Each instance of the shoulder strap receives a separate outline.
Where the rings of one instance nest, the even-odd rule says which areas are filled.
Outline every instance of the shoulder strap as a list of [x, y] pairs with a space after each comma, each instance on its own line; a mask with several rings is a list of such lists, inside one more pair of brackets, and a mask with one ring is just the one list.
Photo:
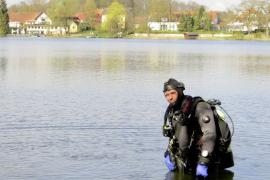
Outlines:
[[195, 96], [194, 98], [193, 96], [193, 101], [191, 109], [191, 115], [194, 116], [195, 116], [195, 112], [197, 104], [200, 102], [206, 102], [203, 100], [204, 99], [199, 96]]
[[191, 96], [187, 95], [185, 95], [181, 106], [181, 109], [180, 109], [182, 113], [184, 113], [186, 115], [190, 114], [191, 112], [192, 105], [193, 99]]

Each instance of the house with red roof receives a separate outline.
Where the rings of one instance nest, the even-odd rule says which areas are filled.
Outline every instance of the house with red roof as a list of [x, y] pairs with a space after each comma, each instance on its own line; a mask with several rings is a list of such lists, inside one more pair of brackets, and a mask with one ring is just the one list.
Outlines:
[[21, 12], [17, 13], [15, 12], [11, 12], [13, 13], [9, 13], [9, 25], [12, 34], [29, 34], [36, 35], [57, 34], [65, 34], [66, 32], [65, 28], [61, 27], [53, 27], [52, 25], [52, 21], [45, 12]]
[[85, 22], [86, 18], [87, 18], [85, 13], [81, 12], [79, 12], [75, 14], [75, 17], [78, 18], [79, 22]]
[[95, 14], [93, 18], [95, 19], [91, 20], [93, 22], [89, 22], [88, 19], [87, 14], [82, 12], [79, 12], [74, 15], [74, 18], [76, 18], [80, 24], [81, 24], [84, 29], [85, 30], [92, 29], [90, 28], [95, 28], [96, 25], [101, 23], [102, 15], [102, 10], [98, 9], [96, 9], [95, 12]]

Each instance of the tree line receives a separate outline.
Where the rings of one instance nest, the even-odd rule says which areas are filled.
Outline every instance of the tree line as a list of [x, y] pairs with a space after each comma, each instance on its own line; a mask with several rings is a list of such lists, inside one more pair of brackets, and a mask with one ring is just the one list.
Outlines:
[[9, 31], [9, 17], [8, 12], [7, 5], [5, 0], [0, 0], [0, 36], [5, 36]]
[[[87, 24], [90, 24], [90, 29], [101, 29], [96, 21], [96, 9], [107, 9], [108, 19], [114, 23], [105, 25], [108, 30], [115, 31], [119, 30], [119, 13], [127, 16], [125, 30], [129, 32], [134, 32], [134, 23], [135, 17], [144, 17], [145, 21], [143, 21], [142, 31], [147, 31], [147, 22], [154, 21], [161, 21], [165, 17], [167, 21], [175, 21], [179, 22], [179, 31], [196, 31], [203, 30], [205, 31], [212, 30], [211, 18], [206, 7], [191, 1], [186, 3], [173, 0], [27, 0], [11, 6], [8, 8], [9, 12], [26, 12], [41, 11], [46, 12], [56, 25], [67, 25], [67, 17], [72, 17], [77, 12], [81, 12], [85, 14]], [[254, 25], [258, 26], [260, 31], [265, 31], [268, 36], [269, 32], [269, 28], [268, 26], [270, 19], [270, 0], [242, 0], [241, 4], [236, 7], [233, 7], [224, 12], [220, 12], [220, 24], [221, 28], [226, 30], [227, 24], [237, 21], [243, 22], [248, 29], [248, 32], [251, 32]], [[2, 14], [8, 10], [1, 5], [0, 20], [4, 19]], [[5, 0], [0, 0], [1, 4], [5, 3]]]
[[[10, 12], [26, 12], [41, 11], [46, 12], [56, 25], [61, 25], [66, 26], [68, 21], [67, 17], [72, 17], [77, 12], [83, 12], [86, 16], [86, 22], [80, 26], [85, 26], [85, 24], [90, 24], [90, 29], [107, 29], [113, 32], [119, 30], [117, 19], [119, 20], [119, 14], [117, 18], [117, 12], [126, 16], [126, 21], [125, 30], [128, 32], [134, 32], [134, 25], [135, 17], [144, 17], [144, 21], [140, 22], [141, 31], [148, 31], [147, 21], [161, 21], [165, 16], [167, 21], [179, 21], [179, 16], [180, 16], [180, 31], [190, 31], [202, 29], [210, 29], [209, 25], [211, 24], [210, 19], [206, 12], [204, 7], [194, 2], [190, 2], [186, 3], [173, 0], [103, 0], [27, 0], [11, 6], [9, 9]], [[96, 9], [104, 9], [105, 7], [108, 11], [108, 21], [112, 21], [104, 26], [105, 28], [99, 27], [95, 19], [96, 13]], [[179, 15], [176, 12], [197, 12], [192, 14], [184, 13]]]

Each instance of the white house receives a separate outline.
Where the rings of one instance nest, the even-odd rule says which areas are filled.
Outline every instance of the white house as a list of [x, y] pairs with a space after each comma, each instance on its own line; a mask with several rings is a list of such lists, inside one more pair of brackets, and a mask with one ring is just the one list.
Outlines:
[[179, 22], [148, 22], [148, 27], [153, 31], [178, 31], [178, 28]]
[[229, 31], [240, 31], [242, 32], [255, 31], [259, 28], [258, 27], [255, 22], [254, 24], [253, 22], [253, 26], [252, 24], [249, 30], [248, 28], [243, 22], [235, 21], [235, 22], [227, 24], [227, 27]]
[[9, 16], [9, 20], [10, 18], [9, 24], [11, 31], [12, 34], [32, 34], [36, 35], [51, 34], [62, 34], [67, 33], [65, 29], [61, 27], [52, 27], [52, 22], [50, 18], [48, 17], [46, 13], [42, 12], [24, 12], [22, 13], [10, 13]]

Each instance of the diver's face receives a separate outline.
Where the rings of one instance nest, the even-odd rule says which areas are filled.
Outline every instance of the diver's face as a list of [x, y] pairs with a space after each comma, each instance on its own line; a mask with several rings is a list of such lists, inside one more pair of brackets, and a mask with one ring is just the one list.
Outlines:
[[164, 95], [167, 101], [171, 104], [175, 104], [177, 100], [178, 96], [178, 92], [176, 90], [172, 89], [173, 90], [169, 90], [164, 93]]

